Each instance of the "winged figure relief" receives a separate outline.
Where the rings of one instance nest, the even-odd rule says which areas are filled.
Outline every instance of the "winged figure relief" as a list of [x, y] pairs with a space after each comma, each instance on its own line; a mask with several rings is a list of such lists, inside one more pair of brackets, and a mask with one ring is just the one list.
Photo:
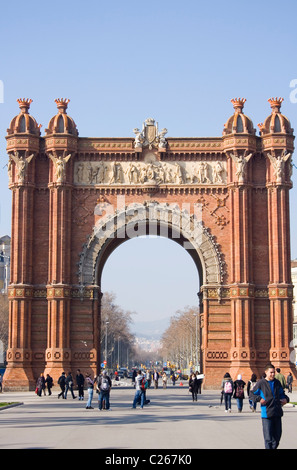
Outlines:
[[51, 153], [47, 154], [52, 161], [54, 165], [56, 176], [56, 181], [59, 182], [63, 182], [65, 177], [66, 163], [70, 160], [71, 156], [71, 152], [70, 154], [66, 156], [65, 153], [66, 153], [64, 150], [64, 154], [59, 156], [56, 152]]
[[[10, 158], [15, 162], [17, 168], [18, 176], [18, 183], [24, 183], [26, 175], [27, 168], [29, 163], [30, 163], [34, 156], [34, 153], [29, 156], [26, 156], [27, 151], [24, 156], [20, 155], [18, 151], [16, 151], [10, 154], [9, 153]], [[8, 167], [9, 177], [11, 180], [11, 159], [9, 163], [8, 162]]]

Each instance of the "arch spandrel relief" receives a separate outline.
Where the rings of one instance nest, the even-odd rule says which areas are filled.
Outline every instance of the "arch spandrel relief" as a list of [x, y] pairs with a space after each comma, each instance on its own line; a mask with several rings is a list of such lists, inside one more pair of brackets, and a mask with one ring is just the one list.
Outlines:
[[225, 161], [199, 161], [195, 162], [189, 161], [185, 162], [167, 161], [163, 162], [150, 160], [141, 162], [135, 161], [126, 162], [86, 161], [82, 162], [78, 161], [74, 163], [74, 184], [83, 186], [108, 185], [136, 185], [151, 184], [160, 185], [164, 184], [183, 185], [194, 185], [192, 184], [210, 185], [227, 184], [227, 170]]

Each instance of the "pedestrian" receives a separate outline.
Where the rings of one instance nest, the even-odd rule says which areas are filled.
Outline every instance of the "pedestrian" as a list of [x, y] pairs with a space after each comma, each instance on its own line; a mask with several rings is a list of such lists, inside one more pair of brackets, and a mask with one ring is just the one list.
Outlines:
[[229, 373], [227, 371], [227, 374], [226, 372], [222, 381], [221, 387], [224, 394], [225, 412], [231, 412], [231, 399], [234, 388], [233, 382]]
[[154, 388], [157, 389], [158, 387], [159, 374], [157, 370], [154, 370], [154, 374], [153, 378], [154, 382]]
[[99, 394], [98, 399], [98, 406], [100, 411], [102, 410], [103, 402], [104, 400], [105, 404], [105, 408], [106, 410], [110, 410], [110, 392], [112, 384], [110, 378], [107, 374], [107, 370], [104, 370], [102, 374], [97, 378], [97, 390]]
[[150, 370], [148, 370], [146, 371], [146, 375], [147, 385], [148, 383], [147, 388], [150, 388], [151, 378], [151, 374]]
[[244, 386], [247, 384], [242, 380], [242, 376], [240, 374], [237, 376], [237, 380], [234, 381], [234, 391], [233, 398], [236, 398], [237, 402], [237, 404], [238, 412], [242, 412], [243, 404], [243, 399], [245, 398], [244, 391]]
[[133, 369], [132, 378], [132, 382], [134, 389], [135, 387], [135, 381], [137, 374], [137, 373], [136, 369]]
[[93, 381], [89, 372], [88, 374], [87, 372], [85, 381], [86, 380], [88, 395], [88, 401], [86, 407], [86, 409], [93, 409], [92, 405], [91, 407], [93, 397], [94, 385], [94, 379]]
[[137, 402], [138, 402], [140, 398], [140, 408], [143, 409], [145, 398], [145, 388], [142, 388], [146, 385], [144, 383], [143, 385], [143, 380], [147, 380], [143, 377], [141, 370], [138, 370], [137, 375], [135, 381], [135, 394], [132, 407], [134, 409], [136, 409]]
[[[250, 392], [253, 390], [257, 383], [257, 378], [256, 374], [253, 373], [250, 380], [248, 381], [247, 388], [247, 393], [248, 397], [250, 396]], [[256, 411], [257, 403], [256, 401], [253, 402], [249, 397], [249, 401], [250, 409], [254, 412]]]
[[84, 384], [85, 380], [83, 375], [80, 370], [80, 369], [77, 370], [76, 381], [78, 389], [79, 396], [79, 400], [84, 400]]
[[283, 389], [284, 391], [286, 387], [286, 381], [285, 377], [281, 372], [280, 368], [276, 368], [276, 370], [275, 379], [279, 380]]
[[198, 388], [198, 394], [201, 394], [202, 383], [203, 379], [202, 378], [198, 378], [198, 377], [200, 374], [200, 372], [198, 371], [196, 371], [197, 382]]
[[163, 389], [166, 389], [167, 387], [167, 376], [165, 371], [162, 375], [162, 379]]
[[61, 395], [64, 400], [65, 398], [65, 394], [64, 396], [65, 390], [66, 380], [66, 376], [65, 372], [62, 372], [62, 373], [58, 380], [58, 383], [60, 387], [61, 391], [58, 395], [58, 397], [59, 399]]
[[40, 396], [42, 395], [42, 391], [44, 391], [44, 396], [45, 394], [45, 379], [43, 373], [41, 373], [37, 380], [36, 385], [36, 392], [38, 396]]
[[77, 397], [74, 395], [73, 388], [73, 378], [71, 372], [69, 372], [66, 378], [65, 383], [66, 386], [64, 398], [67, 399], [67, 394], [69, 389], [71, 393], [72, 394], [72, 398], [75, 399]]
[[260, 402], [261, 408], [261, 414], [263, 435], [266, 449], [277, 449], [281, 438], [282, 430], [282, 424], [281, 419], [283, 415], [282, 406], [289, 402], [289, 397], [285, 395], [284, 391], [279, 380], [275, 379], [275, 368], [272, 364], [268, 364], [265, 370], [266, 376], [258, 381], [256, 386], [250, 393], [251, 400]]
[[176, 379], [174, 371], [173, 370], [171, 377], [173, 387], [174, 386], [175, 386]]
[[53, 378], [48, 374], [46, 375], [45, 384], [46, 386], [48, 391], [48, 395], [52, 395], [51, 389], [53, 386]]
[[189, 384], [189, 391], [191, 392], [192, 396], [192, 402], [197, 401], [198, 385], [198, 381], [196, 377], [196, 375], [194, 372], [190, 375]]
[[2, 388], [3, 376], [4, 375], [0, 374], [0, 393], [2, 393]]
[[287, 384], [286, 388], [287, 388], [289, 393], [292, 393], [292, 386], [293, 380], [293, 376], [291, 372], [290, 371], [287, 377]]

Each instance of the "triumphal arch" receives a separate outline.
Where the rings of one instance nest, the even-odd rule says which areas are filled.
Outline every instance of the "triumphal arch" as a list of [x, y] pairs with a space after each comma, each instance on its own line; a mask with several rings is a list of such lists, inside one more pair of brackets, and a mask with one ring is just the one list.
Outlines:
[[20, 113], [13, 118], [7, 131], [8, 175], [12, 198], [12, 253], [9, 297], [10, 301], [8, 363], [4, 379], [6, 389], [33, 388], [40, 372], [49, 373], [56, 381], [62, 370], [96, 371], [100, 362], [100, 327], [101, 275], [106, 260], [117, 247], [131, 237], [152, 233], [170, 238], [183, 246], [193, 258], [199, 273], [200, 283], [197, 287], [200, 311], [202, 369], [206, 387], [217, 389], [225, 372], [229, 371], [233, 377], [240, 372], [247, 381], [253, 371], [260, 377], [267, 362], [271, 361], [286, 373], [293, 367], [291, 357], [293, 288], [291, 283], [290, 260], [289, 194], [292, 168], [291, 157], [294, 147], [293, 130], [288, 119], [281, 113], [282, 98], [269, 98], [270, 113], [256, 132], [252, 121], [243, 111], [245, 99], [231, 99], [234, 109], [219, 137], [168, 137], [166, 128], [159, 129], [155, 119], [149, 118], [127, 138], [80, 138], [75, 122], [67, 113], [68, 99], [56, 99], [57, 111], [41, 136], [41, 127], [29, 112], [31, 99], [18, 99]]

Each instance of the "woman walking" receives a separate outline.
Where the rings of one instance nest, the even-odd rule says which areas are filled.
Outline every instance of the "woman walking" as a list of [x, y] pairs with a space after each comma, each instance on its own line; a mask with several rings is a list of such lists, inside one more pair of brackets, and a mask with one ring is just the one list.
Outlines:
[[45, 379], [43, 373], [41, 373], [37, 380], [36, 387], [36, 392], [38, 396], [41, 396], [42, 394], [43, 389], [44, 391], [44, 396], [45, 394]]
[[221, 387], [224, 395], [225, 411], [226, 412], [231, 412], [231, 399], [234, 388], [234, 386], [233, 382], [229, 373], [226, 373], [222, 381]]
[[244, 381], [242, 380], [242, 376], [238, 374], [237, 379], [234, 383], [234, 393], [233, 398], [236, 398], [237, 402], [237, 404], [238, 412], [242, 412], [243, 404], [243, 399], [245, 398], [244, 393], [244, 386], [246, 385]]
[[195, 373], [192, 373], [189, 380], [189, 390], [192, 394], [192, 399], [194, 401], [192, 402], [197, 401], [198, 387], [198, 381]]

